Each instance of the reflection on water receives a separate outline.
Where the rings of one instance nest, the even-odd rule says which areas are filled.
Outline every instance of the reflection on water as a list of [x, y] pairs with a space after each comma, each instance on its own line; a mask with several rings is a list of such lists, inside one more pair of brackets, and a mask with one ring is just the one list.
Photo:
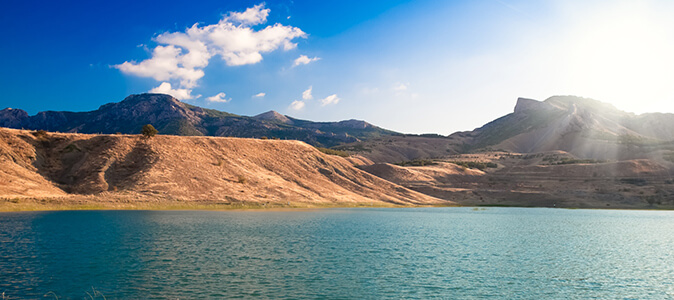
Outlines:
[[414, 209], [341, 209], [275, 212], [135, 211], [85, 211], [0, 214], [0, 290], [9, 298], [40, 298], [50, 291], [62, 298], [84, 298], [94, 288], [108, 299], [153, 299], [246, 297], [259, 296], [274, 298], [471, 298], [647, 298], [660, 299], [674, 297], [674, 212], [493, 208], [478, 211], [467, 208], [418, 208]]

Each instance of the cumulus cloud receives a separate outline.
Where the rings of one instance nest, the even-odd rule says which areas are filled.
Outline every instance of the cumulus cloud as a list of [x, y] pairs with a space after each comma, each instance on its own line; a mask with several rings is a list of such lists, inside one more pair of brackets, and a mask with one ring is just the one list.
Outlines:
[[226, 98], [226, 94], [223, 92], [221, 92], [211, 97], [207, 97], [206, 100], [210, 102], [225, 103], [230, 101], [231, 99], [232, 98], [228, 99]]
[[263, 58], [261, 54], [280, 49], [289, 50], [295, 48], [294, 38], [306, 38], [306, 33], [296, 27], [282, 25], [277, 23], [258, 30], [250, 27], [266, 23], [270, 10], [265, 8], [263, 3], [241, 12], [231, 12], [225, 16], [216, 24], [200, 26], [198, 23], [182, 32], [168, 32], [155, 36], [154, 40], [158, 45], [152, 51], [152, 57], [141, 62], [129, 61], [113, 66], [126, 74], [142, 77], [148, 77], [160, 81], [170, 81], [177, 84], [182, 89], [191, 89], [197, 86], [197, 82], [205, 75], [203, 69], [208, 65], [211, 58], [215, 56], [220, 56], [228, 66], [236, 66], [259, 63]]
[[294, 110], [300, 110], [305, 107], [305, 103], [304, 101], [296, 100], [291, 103], [290, 108]]
[[320, 58], [318, 57], [309, 58], [308, 56], [304, 55], [299, 55], [301, 56], [294, 60], [293, 67], [301, 65], [305, 65], [310, 63], [313, 62], [320, 60]]
[[337, 104], [340, 100], [336, 94], [332, 94], [334, 95], [327, 96], [326, 98], [320, 100], [323, 107], [324, 106], [332, 104]]
[[168, 94], [180, 100], [187, 100], [201, 97], [201, 95], [193, 96], [191, 94], [192, 90], [188, 89], [179, 89], [181, 88], [173, 89], [171, 84], [167, 82], [162, 82], [159, 86], [152, 89], [148, 92], [153, 93]]
[[256, 25], [261, 24], [266, 22], [266, 19], [269, 14], [270, 9], [265, 9], [263, 4], [259, 4], [255, 6], [247, 9], [243, 12], [230, 12], [228, 16], [224, 19], [233, 23], [238, 23], [244, 25]]
[[262, 98], [266, 96], [266, 93], [262, 92], [257, 94], [256, 94], [251, 97], [253, 98]]
[[302, 93], [302, 97], [304, 100], [308, 100], [313, 99], [312, 90], [312, 86], [309, 87], [309, 88]]

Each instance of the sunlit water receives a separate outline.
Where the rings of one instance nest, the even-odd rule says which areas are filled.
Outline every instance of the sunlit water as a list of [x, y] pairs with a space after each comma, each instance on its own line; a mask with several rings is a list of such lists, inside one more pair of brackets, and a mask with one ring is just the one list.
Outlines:
[[5, 299], [54, 297], [80, 299], [103, 295], [108, 299], [185, 299], [234, 297], [293, 298], [433, 298], [563, 299], [576, 298], [665, 299], [674, 297], [674, 212], [578, 210], [515, 208], [490, 208], [483, 210], [468, 208], [419, 208], [415, 209], [341, 209], [269, 212], [259, 211], [214, 212], [202, 211], [94, 211], [15, 213], [0, 213], [0, 293], [4, 292]]

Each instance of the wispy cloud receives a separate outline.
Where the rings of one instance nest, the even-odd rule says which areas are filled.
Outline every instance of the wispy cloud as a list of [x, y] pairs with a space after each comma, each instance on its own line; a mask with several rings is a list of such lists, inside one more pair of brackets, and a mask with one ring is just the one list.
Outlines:
[[291, 103], [290, 108], [294, 110], [300, 110], [305, 107], [305, 103], [304, 101], [296, 100]]
[[198, 80], [205, 76], [204, 70], [213, 56], [219, 55], [228, 66], [236, 66], [259, 63], [263, 58], [261, 54], [280, 49], [289, 50], [295, 48], [297, 44], [293, 43], [293, 39], [306, 37], [305, 33], [297, 27], [285, 26], [277, 23], [258, 30], [252, 28], [252, 26], [266, 23], [270, 10], [265, 8], [263, 3], [241, 12], [231, 12], [226, 15], [216, 24], [202, 26], [196, 24], [182, 32], [167, 32], [159, 35], [153, 39], [158, 45], [152, 51], [152, 57], [141, 62], [129, 61], [113, 66], [126, 74], [151, 78], [168, 84], [172, 83], [188, 91], [197, 86]]
[[226, 103], [232, 100], [230, 99], [232, 98], [227, 99], [226, 96], [227, 95], [223, 92], [221, 92], [211, 97], [207, 97], [206, 100], [210, 102], [222, 103]]
[[293, 67], [301, 65], [305, 65], [319, 60], [322, 58], [317, 57], [309, 58], [308, 56], [304, 55], [299, 55], [301, 56], [294, 60]]
[[262, 98], [266, 96], [266, 93], [262, 92], [257, 94], [256, 94], [251, 97], [253, 98]]
[[186, 100], [193, 99], [201, 97], [201, 95], [191, 96], [192, 89], [173, 89], [170, 83], [164, 81], [163, 83], [149, 91], [150, 93], [154, 93], [167, 94], [172, 96], [180, 100]]
[[393, 86], [393, 90], [397, 92], [400, 92], [408, 90], [409, 86], [409, 85], [404, 83], [398, 82]]
[[305, 100], [309, 100], [313, 99], [312, 90], [312, 86], [309, 87], [309, 88], [302, 93], [302, 98]]
[[324, 106], [333, 104], [337, 104], [341, 99], [335, 94], [328, 96], [325, 98], [320, 100], [320, 101], [323, 107]]

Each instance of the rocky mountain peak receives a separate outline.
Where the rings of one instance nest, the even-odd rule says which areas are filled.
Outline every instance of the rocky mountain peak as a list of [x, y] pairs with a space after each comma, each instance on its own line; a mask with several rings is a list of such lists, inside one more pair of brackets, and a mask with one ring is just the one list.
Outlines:
[[255, 116], [252, 118], [259, 120], [271, 122], [275, 122], [287, 124], [292, 124], [293, 122], [289, 118], [282, 114], [272, 110]]
[[27, 112], [20, 109], [6, 108], [0, 111], [0, 124], [9, 127], [20, 128], [24, 127], [24, 122], [28, 121], [29, 116]]
[[349, 120], [341, 121], [337, 123], [339, 125], [345, 127], [356, 129], [363, 129], [367, 128], [372, 127], [372, 125], [364, 121], [360, 120], [351, 119]]
[[518, 98], [514, 111], [516, 113], [520, 113], [528, 111], [533, 111], [548, 110], [555, 109], [555, 107], [549, 103], [543, 102], [537, 100], [525, 98]]

